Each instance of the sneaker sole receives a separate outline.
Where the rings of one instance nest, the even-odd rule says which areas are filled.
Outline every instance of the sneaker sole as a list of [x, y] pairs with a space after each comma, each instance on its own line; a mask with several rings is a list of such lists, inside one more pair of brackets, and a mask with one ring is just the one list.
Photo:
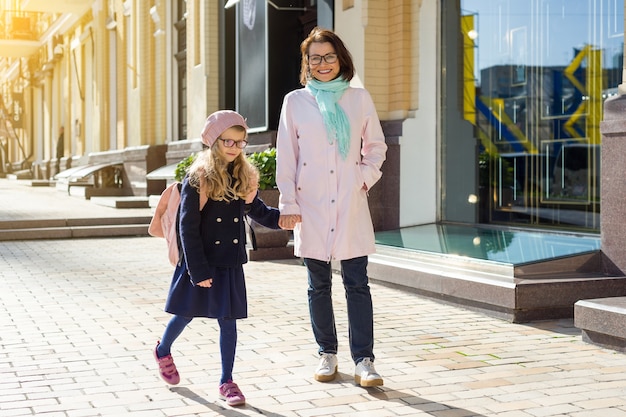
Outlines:
[[316, 374], [314, 375], [314, 379], [319, 382], [328, 382], [334, 380], [336, 376], [338, 367], [336, 366], [333, 374], [329, 375], [320, 374]]
[[176, 379], [166, 379], [161, 373], [160, 375], [161, 379], [165, 382], [170, 385], [177, 385], [180, 383], [180, 379], [179, 377]]
[[355, 382], [356, 384], [361, 386], [362, 387], [369, 387], [382, 386], [383, 384], [383, 380], [381, 379], [367, 380], [362, 380], [360, 376], [356, 375], [355, 376]]
[[245, 405], [245, 400], [229, 402], [228, 399], [222, 396], [220, 396], [221, 399], [225, 401], [227, 405], [235, 407], [236, 406], [241, 406]]

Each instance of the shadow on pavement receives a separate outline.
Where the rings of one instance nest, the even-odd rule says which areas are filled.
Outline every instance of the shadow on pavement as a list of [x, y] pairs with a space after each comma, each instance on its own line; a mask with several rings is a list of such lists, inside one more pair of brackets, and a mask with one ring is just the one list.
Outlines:
[[[370, 396], [376, 399], [403, 404], [427, 414], [435, 416], [441, 416], [442, 412], [455, 411], [450, 415], [456, 415], [466, 417], [485, 417], [485, 416], [468, 410], [428, 400], [410, 393], [406, 393], [383, 386], [381, 387], [362, 388]], [[342, 383], [353, 380], [353, 375], [340, 372], [337, 373], [338, 378], [330, 383]]]
[[576, 336], [578, 337], [582, 335], [582, 330], [574, 326], [574, 318], [567, 318], [565, 319], [558, 319], [527, 323], [523, 323], [523, 325], [536, 329], [543, 330], [547, 332], [560, 334], [566, 336]]
[[383, 387], [377, 388], [367, 388], [369, 395], [380, 400], [384, 400], [390, 402], [394, 402], [403, 404], [427, 414], [435, 416], [440, 416], [444, 412], [452, 412], [452, 415], [457, 415], [467, 417], [485, 417], [485, 416], [468, 410], [451, 406], [441, 403], [430, 401], [414, 395], [400, 391]]
[[[200, 395], [185, 387], [169, 387], [171, 391], [183, 396], [200, 404], [205, 406], [212, 411], [222, 415], [235, 417], [240, 416], [248, 416], [248, 414], [244, 414], [238, 411], [238, 408], [225, 408], [216, 403], [208, 401]], [[253, 410], [264, 416], [273, 417], [284, 417], [283, 415], [271, 412], [255, 407], [248, 403], [243, 407], [239, 407], [244, 409]]]

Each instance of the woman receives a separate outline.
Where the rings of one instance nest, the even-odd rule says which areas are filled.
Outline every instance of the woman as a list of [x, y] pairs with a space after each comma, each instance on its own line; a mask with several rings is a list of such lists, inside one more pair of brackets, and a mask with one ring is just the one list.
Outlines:
[[324, 382], [335, 379], [337, 368], [337, 337], [331, 295], [331, 261], [340, 261], [342, 278], [346, 293], [351, 356], [355, 364], [355, 383], [365, 387], [383, 385], [383, 380], [374, 368], [373, 339], [373, 309], [367, 273], [368, 255], [375, 251], [374, 234], [366, 193], [380, 178], [387, 148], [379, 119], [371, 97], [365, 89], [349, 87], [355, 71], [351, 55], [339, 37], [331, 31], [315, 27], [301, 45], [302, 58], [300, 80], [304, 88], [290, 92], [284, 99], [277, 138], [277, 184], [281, 194], [279, 206], [280, 212], [279, 226], [294, 230], [295, 254], [304, 258], [308, 274], [308, 300], [313, 333], [319, 346], [320, 362], [314, 376], [316, 380]]

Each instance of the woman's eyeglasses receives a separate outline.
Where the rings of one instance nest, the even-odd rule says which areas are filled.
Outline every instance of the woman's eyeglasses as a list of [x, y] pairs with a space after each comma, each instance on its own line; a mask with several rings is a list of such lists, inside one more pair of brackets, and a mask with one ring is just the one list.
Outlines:
[[223, 143], [224, 147], [230, 148], [236, 145], [238, 149], [242, 149], [244, 148], [248, 145], [248, 141], [244, 140], [240, 140], [238, 141], [231, 139], [225, 139], [219, 138]]
[[323, 56], [319, 55], [312, 55], [308, 57], [308, 60], [311, 65], [318, 65], [322, 63], [322, 60], [326, 62], [328, 64], [332, 64], [336, 62], [338, 57], [336, 53], [329, 53]]

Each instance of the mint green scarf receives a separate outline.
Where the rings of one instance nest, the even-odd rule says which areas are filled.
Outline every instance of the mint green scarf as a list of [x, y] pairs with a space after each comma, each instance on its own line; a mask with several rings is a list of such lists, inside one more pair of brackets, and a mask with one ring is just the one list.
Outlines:
[[333, 144], [334, 140], [337, 141], [339, 153], [344, 161], [347, 156], [350, 146], [350, 125], [346, 115], [342, 108], [338, 105], [338, 101], [349, 86], [348, 82], [341, 78], [336, 79], [328, 82], [322, 82], [315, 79], [312, 79], [307, 82], [306, 88], [312, 93], [315, 98], [322, 116], [327, 131], [329, 144]]

